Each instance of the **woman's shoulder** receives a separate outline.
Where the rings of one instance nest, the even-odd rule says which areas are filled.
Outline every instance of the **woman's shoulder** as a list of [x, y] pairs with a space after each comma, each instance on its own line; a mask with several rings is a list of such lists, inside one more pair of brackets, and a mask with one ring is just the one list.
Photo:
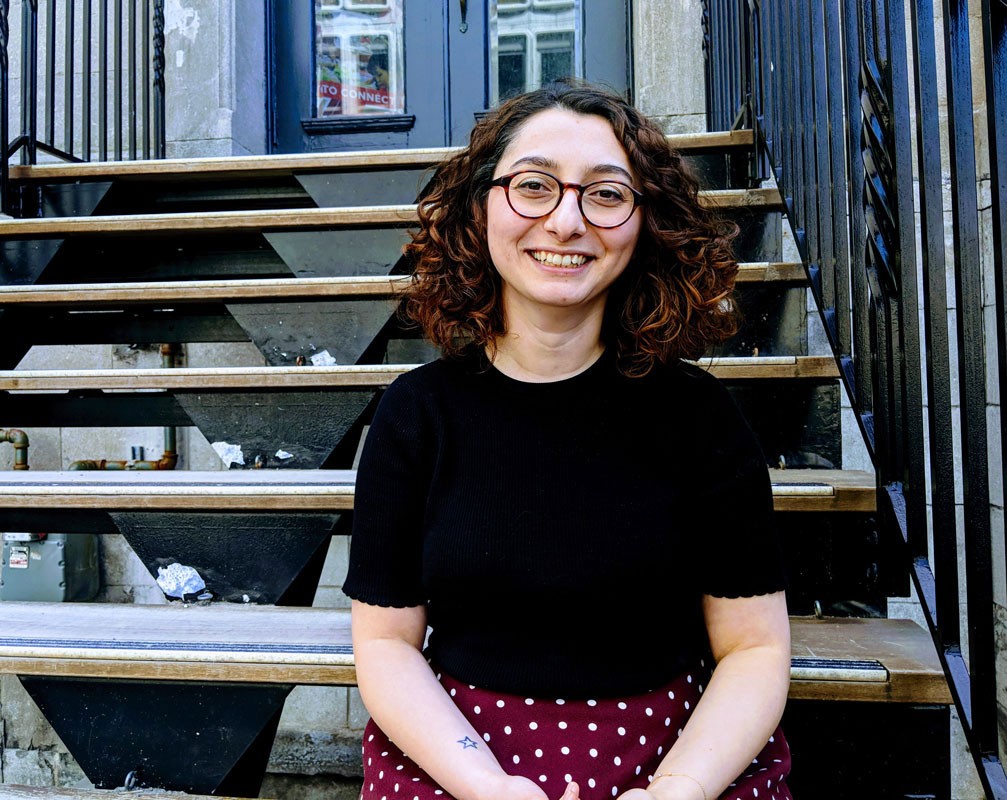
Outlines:
[[469, 354], [453, 357], [442, 356], [432, 361], [413, 368], [396, 378], [390, 387], [399, 387], [398, 391], [429, 391], [456, 384], [480, 373], [480, 360]]
[[676, 395], [688, 397], [691, 401], [706, 400], [717, 403], [733, 403], [728, 390], [724, 383], [705, 367], [694, 362], [678, 359], [658, 366], [653, 370], [653, 379], [667, 391], [673, 391]]
[[710, 372], [705, 365], [681, 360], [661, 367], [656, 377], [662, 384], [662, 392], [669, 407], [676, 409], [679, 419], [688, 419], [691, 429], [710, 451], [731, 450], [740, 446], [744, 449], [757, 449], [755, 442], [756, 438], [749, 423], [725, 382]]
[[386, 389], [381, 400], [381, 405], [388, 407], [433, 407], [440, 406], [464, 393], [464, 387], [478, 372], [471, 359], [442, 357], [411, 369], [398, 376]]

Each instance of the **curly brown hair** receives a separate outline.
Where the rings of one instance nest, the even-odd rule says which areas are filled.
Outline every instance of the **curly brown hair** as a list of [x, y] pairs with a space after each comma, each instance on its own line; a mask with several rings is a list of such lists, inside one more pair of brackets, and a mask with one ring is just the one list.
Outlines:
[[640, 181], [644, 222], [632, 261], [610, 289], [601, 336], [607, 345], [614, 345], [623, 374], [644, 376], [657, 364], [680, 358], [699, 358], [708, 347], [731, 336], [738, 328], [737, 312], [730, 298], [738, 269], [729, 244], [738, 231], [699, 204], [697, 182], [658, 126], [614, 93], [582, 82], [561, 81], [509, 100], [483, 118], [473, 129], [468, 147], [441, 164], [419, 202], [420, 229], [405, 248], [413, 263], [413, 276], [402, 305], [402, 313], [448, 356], [456, 356], [472, 346], [494, 349], [497, 338], [506, 333], [500, 277], [492, 263], [487, 242], [486, 198], [499, 160], [525, 121], [552, 107], [604, 118], [612, 127]]

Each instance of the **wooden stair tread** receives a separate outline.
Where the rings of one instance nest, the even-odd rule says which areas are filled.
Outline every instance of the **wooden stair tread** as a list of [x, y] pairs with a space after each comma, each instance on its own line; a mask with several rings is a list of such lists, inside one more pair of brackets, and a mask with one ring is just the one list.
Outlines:
[[802, 262], [744, 262], [739, 264], [739, 271], [737, 279], [738, 283], [758, 282], [762, 283], [777, 282], [804, 283], [807, 279]]
[[[0, 371], [0, 391], [44, 391], [48, 392], [122, 390], [140, 391], [159, 390], [189, 391], [222, 390], [310, 389], [332, 387], [381, 387], [389, 385], [395, 378], [419, 365], [289, 366], [180, 368], [90, 370], [22, 370]], [[784, 378], [838, 378], [838, 371], [831, 357], [804, 356], [776, 357], [721, 357], [694, 362], [717, 377], [728, 380]]]
[[[187, 510], [322, 512], [349, 510], [353, 507], [355, 472], [351, 470], [264, 470], [174, 471], [11, 471], [0, 473], [0, 504], [41, 509], [97, 509], [116, 511]], [[876, 508], [874, 476], [870, 473], [823, 470], [771, 470], [775, 505], [778, 511], [872, 511]]]
[[[11, 179], [42, 181], [120, 178], [148, 179], [203, 176], [218, 179], [290, 175], [302, 172], [321, 172], [337, 170], [378, 169], [393, 167], [427, 167], [436, 165], [460, 148], [436, 148], [323, 153], [315, 154], [267, 155], [210, 158], [141, 160], [127, 162], [98, 162], [49, 164], [30, 166], [11, 166]], [[673, 147], [684, 152], [751, 146], [753, 138], [751, 129], [730, 131], [674, 134], [667, 137]]]
[[840, 692], [848, 700], [909, 702], [950, 704], [951, 696], [935, 648], [928, 633], [910, 620], [845, 618], [818, 619], [803, 617], [791, 617], [792, 657], [844, 661], [879, 660], [891, 677], [888, 682], [825, 680], [804, 675], [792, 675], [791, 699], [832, 699]]
[[[0, 305], [65, 305], [146, 304], [154, 302], [199, 303], [210, 301], [245, 301], [302, 300], [348, 298], [389, 298], [400, 294], [409, 283], [409, 276], [358, 276], [350, 277], [208, 280], [66, 284], [47, 284], [0, 286]], [[769, 282], [803, 282], [805, 277], [801, 263], [752, 262], [739, 264], [738, 283]]]
[[263, 470], [177, 471], [6, 471], [0, 483], [0, 498], [21, 498], [21, 502], [30, 500], [32, 508], [71, 509], [99, 509], [113, 511], [189, 510], [194, 511], [331, 512], [353, 509], [355, 472], [348, 470]]
[[[0, 605], [0, 671], [17, 674], [82, 676], [133, 679], [260, 681], [346, 686], [355, 682], [349, 614], [346, 610], [226, 604], [208, 606], [160, 605], [6, 602]], [[792, 699], [846, 699], [903, 702], [949, 703], [950, 697], [929, 635], [907, 620], [792, 618]]]
[[[172, 214], [149, 214], [11, 219], [0, 220], [0, 237], [17, 237], [63, 238], [85, 235], [99, 235], [207, 233], [329, 229], [363, 227], [399, 227], [415, 225], [417, 221], [416, 206], [412, 204], [275, 210], [191, 212]], [[718, 209], [747, 208], [782, 209], [782, 199], [777, 188], [765, 189], [750, 189], [707, 190], [700, 193], [700, 202], [705, 206]]]
[[277, 231], [300, 229], [309, 230], [364, 227], [403, 227], [417, 224], [416, 206], [411, 204], [399, 205], [241, 211], [192, 212], [173, 214], [147, 214], [0, 220], [0, 236], [25, 238], [32, 237], [63, 238], [84, 235], [111, 234], [163, 234]]
[[708, 208], [726, 209], [733, 208], [747, 208], [762, 209], [768, 211], [785, 211], [785, 206], [782, 196], [776, 187], [769, 188], [745, 189], [722, 189], [701, 191], [699, 196], [701, 204]]
[[876, 482], [874, 473], [864, 471], [846, 470], [789, 469], [785, 470], [769, 469], [774, 493], [774, 505], [777, 511], [851, 511], [876, 512]]
[[348, 365], [344, 366], [290, 366], [178, 368], [91, 370], [17, 370], [0, 372], [0, 391], [130, 390], [137, 391], [163, 390], [186, 391], [215, 390], [315, 389], [329, 387], [365, 387], [380, 388], [388, 385], [397, 377], [418, 365]]

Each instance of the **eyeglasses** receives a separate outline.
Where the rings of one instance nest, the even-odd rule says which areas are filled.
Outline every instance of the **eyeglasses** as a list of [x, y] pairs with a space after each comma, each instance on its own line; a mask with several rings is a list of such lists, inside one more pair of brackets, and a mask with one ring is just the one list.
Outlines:
[[644, 198], [641, 193], [624, 183], [616, 181], [597, 181], [585, 185], [569, 182], [561, 182], [554, 175], [537, 171], [521, 171], [494, 179], [490, 185], [502, 187], [512, 210], [523, 218], [536, 219], [549, 215], [558, 207], [566, 190], [573, 189], [577, 191], [579, 208], [586, 221], [597, 228], [616, 228], [627, 222]]

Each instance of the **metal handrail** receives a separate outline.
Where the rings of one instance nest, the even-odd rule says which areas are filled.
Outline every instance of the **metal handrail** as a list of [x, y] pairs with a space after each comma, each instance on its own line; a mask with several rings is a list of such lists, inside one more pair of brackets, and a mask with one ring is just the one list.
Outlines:
[[[905, 570], [915, 585], [987, 796], [1007, 799], [1007, 777], [998, 757], [997, 715], [990, 475], [1007, 472], [1007, 429], [988, 431], [987, 375], [999, 369], [999, 408], [1007, 401], [1007, 306], [1007, 1], [981, 0], [984, 75], [971, 75], [968, 0], [944, 0], [939, 39], [931, 4], [884, 0], [781, 0], [703, 0], [709, 129], [729, 128], [749, 106], [758, 144], [780, 189], [816, 303], [877, 473], [881, 533], [905, 545]], [[973, 82], [985, 82], [985, 125], [989, 140], [991, 249], [982, 257], [972, 90]], [[945, 88], [947, 146], [943, 168], [938, 86]], [[992, 276], [995, 309], [984, 305], [983, 275]], [[964, 560], [966, 602], [959, 601], [958, 559]], [[1001, 455], [987, 453], [988, 433], [1001, 442]], [[952, 240], [952, 260], [945, 264], [945, 234]], [[942, 187], [950, 182], [950, 208], [942, 204]], [[734, 54], [749, 53], [750, 64], [739, 65]], [[948, 317], [954, 318], [956, 337], [949, 342]], [[957, 447], [953, 435], [956, 418], [961, 433]], [[961, 519], [956, 504], [956, 485], [961, 497]], [[949, 300], [947, 275], [955, 278]]]
[[[8, 163], [12, 157], [20, 153], [20, 164], [37, 164], [39, 152], [66, 161], [157, 159], [165, 157], [164, 0], [22, 0], [20, 28], [21, 91], [17, 99], [20, 112], [19, 130], [11, 140], [10, 129], [13, 105], [10, 93], [9, 0], [0, 0], [0, 144], [5, 148], [0, 162], [0, 212], [16, 216], [34, 216], [40, 213], [37, 202], [16, 196], [11, 190]], [[92, 142], [92, 114], [96, 118], [97, 140]], [[97, 67], [94, 71], [95, 57], [93, 39], [97, 39]], [[57, 73], [57, 64], [62, 64], [62, 75]], [[92, 100], [96, 83], [97, 101]]]

